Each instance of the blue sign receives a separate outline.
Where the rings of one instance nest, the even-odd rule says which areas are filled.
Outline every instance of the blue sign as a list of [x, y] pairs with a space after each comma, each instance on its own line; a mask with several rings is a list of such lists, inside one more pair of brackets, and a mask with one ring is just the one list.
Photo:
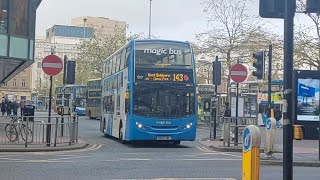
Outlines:
[[250, 150], [251, 149], [252, 139], [252, 135], [249, 129], [250, 128], [246, 128], [244, 131], [243, 136], [243, 148], [244, 152], [246, 152]]
[[68, 26], [57, 25], [53, 26], [53, 31], [55, 35], [56, 36], [71, 37], [84, 38], [82, 37], [89, 38], [93, 37], [94, 31], [94, 29], [90, 27], [84, 27]]
[[299, 85], [298, 92], [299, 96], [312, 97], [316, 96], [315, 95], [315, 88], [313, 87], [311, 87], [301, 83], [299, 83]]
[[266, 130], [269, 131], [272, 129], [272, 124], [271, 119], [268, 119], [266, 123]]

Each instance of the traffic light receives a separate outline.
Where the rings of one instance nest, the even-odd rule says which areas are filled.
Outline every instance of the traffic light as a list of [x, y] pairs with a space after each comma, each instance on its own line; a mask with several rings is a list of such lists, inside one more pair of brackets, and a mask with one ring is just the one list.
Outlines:
[[217, 61], [214, 61], [213, 64], [213, 84], [216, 85], [221, 85], [221, 62]]
[[320, 11], [320, 0], [307, 0], [306, 5], [306, 13], [319, 13]]
[[284, 18], [284, 7], [285, 1], [283, 0], [260, 0], [259, 5], [259, 15], [263, 18]]
[[255, 61], [257, 62], [253, 63], [253, 67], [257, 68], [256, 69], [256, 71], [253, 71], [252, 75], [256, 77], [258, 78], [256, 79], [263, 79], [264, 75], [265, 67], [265, 55], [263, 51], [259, 52], [253, 54], [253, 58], [257, 60]]
[[66, 84], [74, 84], [75, 82], [75, 74], [76, 62], [74, 61], [68, 61], [67, 64], [67, 71], [66, 80]]

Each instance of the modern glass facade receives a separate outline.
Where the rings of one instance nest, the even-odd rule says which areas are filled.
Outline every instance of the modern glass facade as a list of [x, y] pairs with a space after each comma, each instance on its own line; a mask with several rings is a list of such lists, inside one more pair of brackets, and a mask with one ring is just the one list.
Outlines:
[[42, 0], [0, 0], [0, 84], [5, 82], [9, 80], [34, 62], [34, 46], [36, 18], [36, 11]]

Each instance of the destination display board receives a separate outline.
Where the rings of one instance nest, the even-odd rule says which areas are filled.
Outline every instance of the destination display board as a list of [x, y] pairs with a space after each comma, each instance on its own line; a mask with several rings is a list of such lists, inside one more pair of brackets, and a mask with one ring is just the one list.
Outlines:
[[135, 81], [138, 82], [167, 82], [186, 83], [193, 83], [193, 76], [192, 71], [181, 71], [169, 70], [171, 71], [163, 70], [153, 70], [155, 69], [149, 70], [146, 69], [142, 70], [138, 70], [137, 68], [135, 75]]

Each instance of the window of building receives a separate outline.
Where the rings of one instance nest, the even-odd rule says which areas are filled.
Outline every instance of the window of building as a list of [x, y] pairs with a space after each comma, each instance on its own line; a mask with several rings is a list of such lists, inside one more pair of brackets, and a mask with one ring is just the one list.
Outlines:
[[26, 80], [24, 79], [22, 79], [22, 87], [26, 87]]
[[42, 62], [37, 62], [37, 69], [42, 69]]
[[0, 0], [0, 34], [6, 34], [8, 31], [8, 8], [9, 0]]
[[7, 87], [7, 82], [6, 83], [5, 81], [4, 86]]
[[38, 52], [38, 58], [41, 58], [42, 56], [42, 52]]
[[11, 8], [10, 25], [10, 29], [11, 33], [17, 35], [26, 37], [28, 32], [28, 7], [28, 0], [11, 0]]
[[12, 83], [13, 87], [15, 87], [17, 86], [17, 82], [15, 78], [13, 81], [13, 85]]

